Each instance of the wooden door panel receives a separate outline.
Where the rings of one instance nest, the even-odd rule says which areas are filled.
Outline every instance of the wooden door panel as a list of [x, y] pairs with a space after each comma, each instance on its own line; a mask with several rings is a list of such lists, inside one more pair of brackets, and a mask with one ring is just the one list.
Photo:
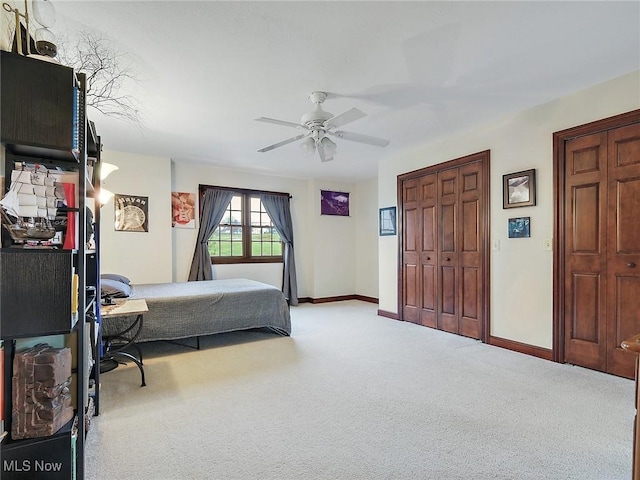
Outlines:
[[417, 253], [417, 246], [418, 242], [417, 233], [418, 229], [417, 208], [406, 208], [404, 212], [403, 226], [405, 230], [405, 233], [403, 238], [404, 244], [404, 251], [406, 252]]
[[572, 284], [573, 296], [572, 294], [573, 303], [571, 311], [571, 317], [567, 327], [566, 335], [569, 339], [566, 343], [566, 351], [567, 361], [574, 364], [598, 370], [605, 371], [606, 349], [606, 327], [603, 316], [604, 308], [601, 301], [604, 288], [602, 277], [598, 274], [574, 272]]
[[461, 234], [462, 241], [461, 250], [463, 252], [479, 253], [479, 241], [480, 241], [478, 228], [479, 226], [479, 209], [478, 200], [474, 199], [474, 200], [462, 202], [462, 223], [464, 228]]
[[409, 204], [418, 201], [418, 184], [416, 179], [410, 179], [403, 182], [403, 204]]
[[459, 196], [458, 185], [459, 168], [450, 168], [437, 173], [439, 210], [438, 223], [438, 255], [437, 260], [439, 269], [438, 290], [438, 312], [437, 327], [448, 332], [459, 333], [459, 305], [459, 278], [457, 250], [458, 246], [458, 211], [459, 207], [458, 200]]
[[618, 167], [626, 167], [635, 166], [640, 167], [640, 124], [632, 124], [609, 132], [609, 151], [610, 161], [614, 170]]
[[440, 243], [440, 252], [450, 254], [456, 252], [456, 218], [455, 211], [456, 207], [455, 204], [450, 204], [446, 205], [442, 205], [440, 213], [440, 226], [439, 226], [441, 234]]
[[586, 185], [573, 186], [570, 195], [573, 209], [572, 213], [572, 217], [578, 221], [572, 224], [571, 241], [571, 252], [574, 254], [582, 253], [583, 254], [589, 253], [599, 255], [601, 251], [600, 244], [602, 238], [601, 233], [602, 227], [600, 215], [600, 184], [584, 184]]
[[482, 242], [484, 225], [481, 220], [482, 204], [482, 171], [480, 162], [475, 162], [460, 167], [461, 186], [460, 199], [460, 222], [458, 226], [460, 242], [458, 259], [460, 275], [459, 295], [460, 299], [459, 333], [470, 337], [480, 339], [482, 330], [482, 289], [481, 280], [482, 276], [483, 260]]
[[460, 325], [459, 332], [462, 335], [474, 338], [479, 338], [480, 334], [480, 313], [481, 309], [480, 288], [480, 268], [475, 268], [464, 267], [462, 270], [462, 305], [459, 324]]
[[606, 289], [605, 285], [606, 261], [603, 254], [606, 249], [606, 207], [607, 185], [607, 133], [597, 133], [566, 142], [566, 168], [565, 189], [567, 196], [565, 203], [565, 335], [565, 361], [599, 370], [606, 370]]
[[609, 331], [610, 339], [608, 343], [608, 359], [607, 372], [633, 379], [635, 374], [635, 357], [621, 348], [622, 341], [640, 333], [640, 316], [638, 308], [638, 298], [640, 298], [640, 275], [631, 275], [617, 275], [611, 282], [615, 302], [614, 311], [610, 312], [612, 317]]
[[600, 339], [599, 318], [599, 300], [602, 295], [602, 283], [600, 275], [594, 274], [586, 274], [574, 273], [573, 278], [573, 315], [571, 319], [571, 327], [569, 333], [571, 340], [577, 340], [593, 344], [597, 348]]
[[419, 178], [419, 206], [421, 214], [420, 256], [421, 276], [421, 300], [420, 323], [425, 326], [436, 327], [437, 305], [437, 283], [436, 279], [437, 251], [437, 175], [430, 174]]
[[422, 248], [422, 252], [434, 253], [436, 248], [436, 205], [422, 207], [422, 234], [421, 238]]
[[436, 310], [437, 300], [437, 290], [436, 269], [435, 265], [422, 265], [422, 291], [421, 314], [420, 323], [425, 326], [436, 328], [437, 326], [436, 318], [437, 314]]
[[440, 293], [440, 309], [438, 317], [438, 328], [451, 333], [458, 333], [458, 321], [456, 307], [457, 300], [456, 283], [456, 268], [453, 266], [442, 266], [440, 270], [440, 282], [441, 286]]
[[416, 323], [419, 323], [419, 296], [420, 286], [419, 270], [418, 237], [419, 233], [418, 204], [418, 182], [414, 179], [405, 181], [402, 186], [403, 210], [403, 226], [402, 251], [403, 255], [402, 272], [403, 291], [402, 306], [402, 315], [404, 320]]
[[615, 242], [612, 246], [615, 250], [615, 254], [636, 254], [640, 253], [640, 176], [637, 178], [631, 178], [615, 182], [613, 190], [615, 197], [615, 205], [617, 213], [614, 228], [614, 234]]
[[403, 270], [403, 290], [404, 294], [403, 303], [403, 319], [410, 322], [419, 323], [419, 311], [418, 298], [419, 286], [418, 269], [417, 264], [405, 263]]
[[608, 336], [608, 349], [607, 366], [610, 373], [633, 378], [635, 369], [635, 357], [621, 348], [621, 341], [640, 333], [640, 223], [640, 123], [610, 131], [608, 141], [609, 168], [608, 227], [607, 268]]

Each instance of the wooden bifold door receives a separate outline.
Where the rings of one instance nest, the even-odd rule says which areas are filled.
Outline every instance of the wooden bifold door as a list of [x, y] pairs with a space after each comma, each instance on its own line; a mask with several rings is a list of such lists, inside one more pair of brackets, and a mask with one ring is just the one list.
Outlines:
[[403, 320], [485, 341], [485, 323], [488, 318], [488, 178], [489, 152], [486, 151], [399, 176], [398, 187], [402, 226], [401, 234], [400, 311]]
[[[611, 128], [612, 122], [603, 121], [603, 127], [591, 126], [592, 132], [579, 130], [571, 137], [571, 131], [557, 133], [557, 149], [561, 149], [559, 174], [563, 195], [558, 204], [559, 216], [562, 220], [559, 269], [556, 279], [562, 296], [556, 299], [560, 308], [556, 320], [559, 333], [559, 348], [564, 350], [562, 361], [630, 378], [634, 377], [635, 357], [621, 348], [621, 343], [626, 339], [640, 333], [640, 122]], [[617, 118], [624, 124], [633, 120], [633, 114]], [[636, 111], [636, 122], [640, 116]]]

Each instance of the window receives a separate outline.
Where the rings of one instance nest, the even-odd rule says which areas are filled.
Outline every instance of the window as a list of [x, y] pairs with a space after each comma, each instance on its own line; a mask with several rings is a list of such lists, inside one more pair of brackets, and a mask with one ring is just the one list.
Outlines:
[[261, 201], [259, 197], [260, 192], [247, 191], [235, 193], [220, 223], [208, 241], [208, 249], [213, 263], [283, 262], [283, 243]]

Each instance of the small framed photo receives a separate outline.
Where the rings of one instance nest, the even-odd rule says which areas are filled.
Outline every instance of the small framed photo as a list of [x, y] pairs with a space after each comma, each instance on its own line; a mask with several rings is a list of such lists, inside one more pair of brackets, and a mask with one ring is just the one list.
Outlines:
[[387, 207], [379, 209], [379, 236], [387, 236], [396, 235], [396, 206], [392, 207]]
[[523, 171], [503, 175], [503, 209], [536, 205], [536, 184], [535, 169]]
[[321, 215], [350, 216], [349, 211], [349, 193], [325, 190], [321, 190]]
[[530, 217], [518, 217], [516, 218], [509, 218], [508, 223], [508, 238], [530, 238]]

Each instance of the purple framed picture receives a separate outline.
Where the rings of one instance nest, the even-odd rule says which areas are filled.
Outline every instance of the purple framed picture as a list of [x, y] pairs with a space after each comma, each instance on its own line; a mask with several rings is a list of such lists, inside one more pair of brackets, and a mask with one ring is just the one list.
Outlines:
[[325, 190], [321, 190], [321, 215], [326, 215], [349, 216], [349, 193]]

